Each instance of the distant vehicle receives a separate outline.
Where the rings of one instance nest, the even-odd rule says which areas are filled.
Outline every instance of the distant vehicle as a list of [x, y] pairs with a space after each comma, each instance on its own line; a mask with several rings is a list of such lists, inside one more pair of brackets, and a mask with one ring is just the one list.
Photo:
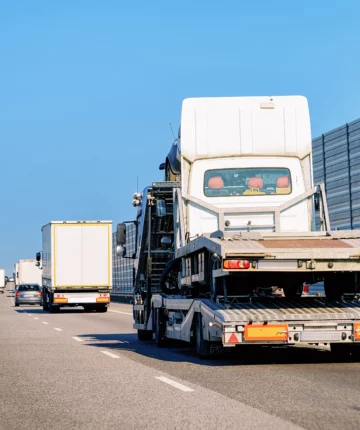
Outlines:
[[14, 282], [14, 280], [15, 282], [14, 277], [10, 277], [9, 279], [8, 277], [8, 282]]
[[5, 274], [5, 270], [4, 269], [0, 269], [0, 292], [3, 294], [5, 290], [6, 280]]
[[60, 307], [81, 306], [87, 311], [106, 312], [110, 301], [110, 292], [112, 288], [112, 221], [53, 221], [42, 227], [42, 253], [38, 253], [36, 257], [40, 264], [42, 254], [42, 267], [43, 309], [51, 313], [60, 311]]
[[42, 293], [41, 288], [39, 284], [22, 284], [17, 287], [17, 290], [15, 296], [15, 306], [26, 305], [24, 304], [31, 305], [42, 305]]
[[27, 284], [37, 284], [41, 285], [42, 281], [42, 270], [37, 267], [37, 261], [32, 259], [27, 260], [23, 259], [18, 261], [17, 265], [17, 271], [16, 275], [17, 279], [16, 281], [16, 285]]

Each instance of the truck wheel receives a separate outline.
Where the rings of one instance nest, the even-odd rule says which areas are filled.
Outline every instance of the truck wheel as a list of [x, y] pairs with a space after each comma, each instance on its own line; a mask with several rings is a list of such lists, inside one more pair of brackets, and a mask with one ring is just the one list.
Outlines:
[[196, 324], [196, 351], [197, 355], [201, 358], [208, 358], [210, 355], [210, 342], [204, 340], [203, 338], [202, 321], [202, 317], [200, 313], [197, 313]]
[[60, 312], [60, 306], [56, 305], [53, 305], [51, 302], [48, 307], [48, 311], [51, 313], [56, 313]]
[[44, 298], [43, 303], [43, 309], [44, 311], [48, 311], [48, 304], [46, 300], [46, 298]]
[[156, 309], [155, 312], [155, 341], [157, 346], [161, 348], [162, 347], [163, 347], [166, 341], [165, 337], [166, 325], [165, 321], [165, 317], [163, 309]]
[[152, 340], [153, 336], [153, 332], [152, 331], [144, 330], [140, 330], [139, 328], [138, 333], [138, 340], [143, 341], [148, 341]]
[[338, 360], [347, 360], [360, 361], [360, 345], [335, 343], [336, 344], [330, 344], [331, 352], [336, 358]]
[[44, 288], [43, 291], [43, 309], [44, 311], [48, 311], [49, 310], [48, 305], [48, 294], [46, 290]]

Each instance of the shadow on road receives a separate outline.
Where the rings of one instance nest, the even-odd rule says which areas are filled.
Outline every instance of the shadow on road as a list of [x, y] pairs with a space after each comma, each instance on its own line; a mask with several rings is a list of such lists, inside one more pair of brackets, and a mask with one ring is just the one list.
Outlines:
[[237, 348], [233, 348], [227, 352], [212, 357], [208, 359], [200, 359], [196, 354], [195, 350], [189, 344], [181, 342], [169, 342], [167, 346], [163, 348], [158, 348], [154, 341], [142, 342], [138, 341], [136, 332], [127, 334], [98, 334], [76, 335], [85, 341], [84, 345], [93, 347], [110, 349], [119, 353], [124, 353], [133, 357], [142, 356], [154, 359], [158, 361], [175, 362], [185, 362], [205, 366], [263, 365], [276, 364], [286, 365], [297, 364], [312, 364], [342, 362], [348, 362], [352, 360], [348, 359], [339, 359], [332, 354], [328, 349], [322, 349], [311, 347], [265, 347], [257, 346], [253, 347], [246, 346]]

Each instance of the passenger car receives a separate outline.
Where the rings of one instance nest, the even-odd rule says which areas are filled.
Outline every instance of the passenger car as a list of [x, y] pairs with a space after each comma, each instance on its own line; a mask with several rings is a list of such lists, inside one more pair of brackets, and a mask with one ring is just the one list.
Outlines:
[[26, 304], [42, 305], [42, 299], [43, 301], [41, 287], [37, 284], [20, 284], [17, 289], [15, 295], [15, 306], [18, 306]]

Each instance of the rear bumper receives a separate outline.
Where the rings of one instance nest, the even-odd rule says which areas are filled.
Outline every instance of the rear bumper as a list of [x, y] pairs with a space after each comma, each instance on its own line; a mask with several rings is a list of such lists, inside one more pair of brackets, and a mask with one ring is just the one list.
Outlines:
[[107, 293], [91, 292], [68, 292], [64, 293], [54, 292], [53, 297], [53, 304], [65, 306], [80, 306], [88, 304], [105, 305], [107, 306], [110, 302], [110, 293], [106, 292]]
[[20, 304], [18, 305], [25, 304], [35, 304], [42, 305], [42, 298], [40, 297], [28, 297], [24, 298], [18, 297], [15, 300], [15, 304]]

